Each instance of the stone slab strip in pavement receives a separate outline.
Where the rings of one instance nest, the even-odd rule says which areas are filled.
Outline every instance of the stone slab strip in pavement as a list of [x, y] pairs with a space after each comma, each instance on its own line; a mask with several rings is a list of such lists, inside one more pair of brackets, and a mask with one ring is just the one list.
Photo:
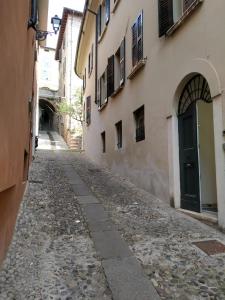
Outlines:
[[124, 240], [123, 241], [118, 232], [119, 231], [101, 231], [99, 232], [95, 232], [91, 233], [91, 235], [94, 241], [97, 252], [103, 259], [118, 258], [122, 258], [132, 256], [132, 252], [131, 251]]
[[64, 166], [65, 173], [68, 178], [84, 214], [88, 226], [97, 251], [102, 261], [102, 263], [109, 286], [112, 292], [114, 300], [158, 300], [160, 299], [152, 284], [144, 273], [140, 264], [134, 256], [126, 243], [121, 237], [119, 233], [115, 228], [109, 216], [103, 207], [93, 195], [91, 191], [85, 183], [81, 179], [74, 169], [69, 166]]
[[80, 205], [95, 204], [98, 204], [99, 202], [99, 200], [95, 197], [91, 195], [89, 196], [79, 196], [78, 195], [77, 200]]
[[138, 262], [135, 257], [127, 257], [120, 259], [116, 258], [105, 260], [103, 260], [102, 264], [113, 295], [113, 300], [156, 300], [160, 299], [157, 293], [152, 285], [150, 284], [148, 279], [143, 272], [142, 268]]
[[85, 184], [81, 183], [82, 184], [71, 184], [71, 186], [73, 190], [75, 195], [78, 196], [86, 196], [91, 195], [91, 191], [90, 190]]

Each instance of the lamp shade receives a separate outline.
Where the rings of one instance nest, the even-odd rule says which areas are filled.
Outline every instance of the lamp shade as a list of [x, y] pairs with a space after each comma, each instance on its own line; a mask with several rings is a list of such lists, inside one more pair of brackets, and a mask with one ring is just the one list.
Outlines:
[[51, 23], [53, 27], [53, 29], [55, 33], [56, 35], [59, 30], [61, 24], [61, 20], [56, 14], [55, 16], [51, 18]]

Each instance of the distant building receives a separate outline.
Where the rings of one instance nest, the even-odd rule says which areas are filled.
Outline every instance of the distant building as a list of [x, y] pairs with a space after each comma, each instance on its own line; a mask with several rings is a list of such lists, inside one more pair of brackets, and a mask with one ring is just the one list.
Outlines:
[[36, 71], [36, 63], [38, 43], [36, 40], [36, 33], [33, 27], [37, 26], [43, 30], [47, 30], [48, 0], [29, 1], [25, 0], [16, 1], [12, 0], [2, 0], [0, 12], [0, 38], [1, 42], [0, 53], [0, 63], [1, 67], [0, 76], [0, 89], [1, 93], [0, 106], [0, 135], [1, 139], [0, 154], [0, 263], [2, 262], [12, 237], [19, 207], [27, 183], [29, 165], [32, 158], [32, 147], [34, 143], [35, 127], [35, 109], [37, 94]]
[[[82, 13], [68, 8], [64, 8], [62, 17], [61, 26], [59, 33], [58, 40], [55, 57], [59, 62], [59, 95], [61, 102], [65, 100], [67, 104], [74, 104], [77, 100], [77, 95], [81, 94], [82, 88], [82, 82], [78, 76], [74, 73], [75, 53], [76, 53], [78, 37], [82, 18]], [[71, 148], [81, 148], [82, 124], [78, 121], [69, 116], [64, 115], [61, 119], [60, 130], [61, 133]]]
[[39, 63], [38, 81], [39, 85], [39, 102], [38, 109], [37, 113], [38, 125], [39, 130], [55, 131], [59, 131], [59, 116], [57, 113], [57, 102], [59, 98], [58, 90], [59, 88], [59, 63], [55, 59], [55, 49], [47, 47], [41, 47], [39, 51], [39, 55], [38, 59]]
[[[200, 213], [202, 212], [217, 216], [219, 225], [225, 228], [225, 95], [225, 37], [224, 33], [225, 23], [225, 0], [195, 0], [142, 0], [138, 1], [122, 0], [86, 0], [84, 16], [80, 33], [75, 69], [80, 78], [84, 77], [85, 120], [84, 133], [84, 148], [87, 156], [99, 164], [108, 166], [114, 171], [128, 178], [140, 187], [173, 206]], [[94, 68], [91, 62], [94, 56]]]

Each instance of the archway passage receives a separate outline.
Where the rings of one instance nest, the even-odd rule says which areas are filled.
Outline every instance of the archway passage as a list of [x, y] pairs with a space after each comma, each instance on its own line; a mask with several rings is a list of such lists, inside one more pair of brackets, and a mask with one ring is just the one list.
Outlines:
[[181, 206], [182, 208], [198, 212], [205, 210], [216, 210], [217, 208], [215, 161], [214, 138], [213, 113], [213, 105], [211, 96], [209, 86], [205, 78], [200, 75], [196, 75], [187, 83], [181, 95], [179, 103], [178, 112], [179, 144], [180, 172], [181, 198]]
[[56, 113], [55, 109], [53, 105], [47, 101], [43, 99], [40, 99], [39, 102], [39, 130], [48, 131], [52, 131], [56, 130], [55, 117], [56, 117], [55, 113]]

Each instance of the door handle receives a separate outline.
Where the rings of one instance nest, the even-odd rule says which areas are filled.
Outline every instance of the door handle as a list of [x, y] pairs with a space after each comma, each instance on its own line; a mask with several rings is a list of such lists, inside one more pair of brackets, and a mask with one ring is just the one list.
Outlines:
[[187, 163], [186, 166], [187, 168], [191, 168], [193, 165], [191, 163]]

